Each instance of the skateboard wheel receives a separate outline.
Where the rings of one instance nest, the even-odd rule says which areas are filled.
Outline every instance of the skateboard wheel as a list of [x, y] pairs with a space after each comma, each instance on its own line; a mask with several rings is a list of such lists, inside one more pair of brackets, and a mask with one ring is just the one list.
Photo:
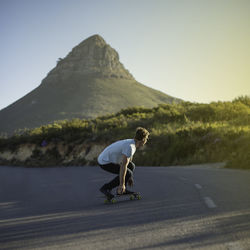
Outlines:
[[137, 197], [138, 201], [139, 200], [142, 198], [139, 194]]
[[106, 204], [108, 204], [112, 203], [113, 204], [117, 202], [116, 199], [110, 199], [112, 200], [107, 199], [103, 202]]
[[134, 200], [135, 198], [134, 194], [133, 196], [132, 194], [130, 197], [130, 200]]

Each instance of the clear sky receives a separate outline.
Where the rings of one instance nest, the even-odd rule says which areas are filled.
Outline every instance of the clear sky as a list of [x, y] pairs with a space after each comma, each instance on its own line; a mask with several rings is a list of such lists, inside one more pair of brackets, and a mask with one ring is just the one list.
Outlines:
[[0, 0], [0, 57], [0, 110], [23, 96], [38, 86], [50, 70], [55, 67], [58, 59], [66, 56], [72, 48], [91, 35], [98, 34], [119, 53], [121, 62], [132, 73], [136, 80], [146, 85], [187, 101], [207, 103], [220, 100], [222, 101], [231, 100], [241, 95], [250, 95], [250, 0], [87, 0]]

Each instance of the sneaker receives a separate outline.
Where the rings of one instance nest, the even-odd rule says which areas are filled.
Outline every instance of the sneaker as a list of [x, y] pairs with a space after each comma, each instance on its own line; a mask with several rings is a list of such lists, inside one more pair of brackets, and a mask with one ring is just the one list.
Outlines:
[[134, 194], [134, 191], [131, 191], [129, 190], [127, 188], [123, 194], [125, 195]]
[[114, 195], [110, 193], [112, 192], [111, 191], [107, 189], [106, 190], [103, 186], [101, 189], [100, 187], [100, 192], [102, 192], [110, 201], [113, 197], [114, 199]]

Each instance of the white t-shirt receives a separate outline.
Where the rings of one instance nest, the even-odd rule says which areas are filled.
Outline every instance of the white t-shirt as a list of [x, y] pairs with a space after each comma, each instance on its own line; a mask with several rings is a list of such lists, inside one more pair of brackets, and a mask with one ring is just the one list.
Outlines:
[[122, 155], [124, 155], [128, 158], [132, 158], [136, 150], [135, 144], [135, 140], [133, 139], [127, 139], [123, 140], [120, 140], [116, 142], [113, 143], [104, 149], [102, 153], [99, 155], [98, 159], [98, 163], [101, 165], [103, 165], [111, 163], [120, 164], [122, 159]]

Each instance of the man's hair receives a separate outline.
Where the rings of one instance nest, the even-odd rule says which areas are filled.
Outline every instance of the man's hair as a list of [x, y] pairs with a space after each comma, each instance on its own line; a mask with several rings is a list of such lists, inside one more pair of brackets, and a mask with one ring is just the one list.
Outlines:
[[149, 135], [149, 133], [145, 128], [139, 127], [136, 129], [135, 139], [141, 141], [148, 137]]

